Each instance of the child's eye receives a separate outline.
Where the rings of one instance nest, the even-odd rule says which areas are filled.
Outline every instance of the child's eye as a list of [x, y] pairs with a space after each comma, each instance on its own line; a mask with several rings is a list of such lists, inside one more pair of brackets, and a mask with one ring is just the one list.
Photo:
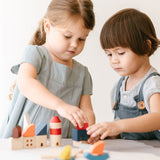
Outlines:
[[119, 52], [118, 55], [124, 55], [126, 53], [124, 52]]
[[79, 38], [79, 41], [85, 41], [85, 39]]
[[65, 38], [67, 39], [71, 38], [71, 36], [64, 35]]
[[109, 53], [108, 54], [107, 52], [107, 56], [110, 57], [113, 55]]

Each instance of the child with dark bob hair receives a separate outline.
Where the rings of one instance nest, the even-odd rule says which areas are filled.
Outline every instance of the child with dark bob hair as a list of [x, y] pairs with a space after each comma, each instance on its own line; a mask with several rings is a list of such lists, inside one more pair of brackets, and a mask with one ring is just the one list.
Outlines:
[[160, 43], [156, 35], [155, 29], [149, 17], [144, 13], [138, 10], [130, 8], [128, 8], [119, 11], [106, 21], [103, 27], [101, 32], [100, 39], [101, 45], [108, 57], [111, 66], [121, 77], [120, 79], [113, 88], [111, 94], [111, 103], [113, 107], [114, 113], [114, 117], [115, 121], [111, 122], [102, 122], [91, 126], [87, 128], [87, 133], [91, 136], [90, 141], [93, 141], [93, 138], [98, 136], [102, 139], [109, 137], [114, 137], [120, 136], [120, 138], [137, 140], [144, 139], [160, 139], [160, 80], [160, 75], [156, 69], [152, 66], [151, 66], [149, 58], [155, 51], [158, 47]]

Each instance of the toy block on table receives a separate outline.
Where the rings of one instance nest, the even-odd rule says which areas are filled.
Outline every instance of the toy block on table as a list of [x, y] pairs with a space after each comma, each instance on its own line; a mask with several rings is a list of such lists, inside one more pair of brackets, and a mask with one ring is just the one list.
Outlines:
[[72, 136], [73, 146], [79, 146], [79, 144], [86, 143], [87, 143], [88, 137], [86, 129], [88, 127], [88, 123], [84, 123], [84, 126], [80, 128], [77, 124], [77, 127], [72, 129]]
[[53, 147], [57, 146], [61, 146], [61, 141], [62, 137], [61, 132], [61, 122], [58, 116], [53, 116], [50, 121], [50, 146]]
[[24, 148], [23, 147], [23, 138], [21, 137], [22, 131], [21, 126], [18, 125], [14, 127], [12, 133], [12, 138], [10, 139], [11, 149], [12, 150], [16, 150]]
[[40, 148], [47, 147], [47, 135], [38, 135], [40, 136], [35, 136], [36, 140], [36, 148]]
[[74, 128], [72, 130], [72, 140], [79, 141], [87, 141], [88, 140], [88, 136], [86, 130], [78, 130]]
[[38, 127], [37, 126], [35, 130], [35, 134], [36, 136], [43, 135], [47, 135], [47, 123], [41, 123]]
[[35, 125], [33, 124], [31, 124], [27, 126], [24, 130], [22, 135], [24, 136], [22, 137], [31, 137], [35, 136]]
[[36, 141], [35, 136], [31, 137], [23, 137], [24, 143], [23, 141], [24, 147], [24, 149], [31, 149], [36, 147]]
[[21, 137], [22, 131], [22, 130], [21, 126], [17, 125], [17, 126], [13, 128], [12, 135], [13, 138], [17, 138]]
[[[35, 125], [30, 123], [29, 117], [28, 114], [23, 115], [25, 116], [24, 121], [26, 121], [27, 126], [24, 129], [22, 134], [22, 130], [20, 126], [17, 126], [13, 128], [11, 142], [11, 148], [12, 150], [21, 149], [27, 149], [45, 147], [47, 146], [47, 124], [45, 123], [41, 123], [35, 130]], [[36, 137], [35, 135], [36, 132]]]
[[99, 141], [95, 143], [91, 146], [90, 151], [91, 152], [86, 152], [84, 155], [84, 157], [90, 160], [105, 160], [109, 158], [109, 155], [106, 153], [104, 153], [104, 147], [105, 145], [104, 141]]
[[79, 130], [86, 130], [87, 126], [88, 128], [88, 123], [84, 123], [83, 127], [79, 127], [78, 123], [76, 129]]
[[54, 159], [56, 160], [74, 160], [74, 157], [71, 157], [71, 146], [67, 145], [66, 145], [63, 150], [59, 157], [57, 158]]

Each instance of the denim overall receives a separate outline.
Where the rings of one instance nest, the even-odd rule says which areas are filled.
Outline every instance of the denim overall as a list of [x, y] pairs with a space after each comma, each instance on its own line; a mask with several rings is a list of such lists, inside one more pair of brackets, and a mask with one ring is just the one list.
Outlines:
[[[113, 118], [124, 119], [131, 118], [140, 116], [148, 113], [148, 112], [145, 106], [144, 102], [143, 91], [143, 87], [147, 79], [151, 77], [152, 76], [160, 75], [159, 73], [153, 72], [147, 77], [146, 78], [143, 83], [141, 87], [138, 95], [134, 97], [134, 99], [136, 102], [136, 106], [132, 107], [129, 107], [122, 104], [120, 104], [120, 88], [124, 79], [124, 77], [121, 78], [118, 83], [116, 94], [116, 101], [114, 106], [113, 107], [114, 111], [115, 109], [115, 117]], [[157, 131], [141, 133], [128, 133], [124, 132], [120, 134], [120, 137], [123, 139], [142, 140], [143, 139], [149, 140], [150, 139], [159, 139], [160, 141], [160, 133], [157, 129]], [[139, 106], [138, 104], [139, 102], [144, 104], [143, 107], [137, 107]], [[156, 123], [160, 123], [160, 122], [158, 122]]]

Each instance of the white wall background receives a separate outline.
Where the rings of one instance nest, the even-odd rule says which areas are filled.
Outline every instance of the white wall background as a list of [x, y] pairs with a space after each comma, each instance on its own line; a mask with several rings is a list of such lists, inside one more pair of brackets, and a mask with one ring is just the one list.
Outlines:
[[[101, 48], [99, 41], [99, 37], [100, 31], [105, 21], [113, 14], [119, 10], [128, 7], [135, 8], [145, 12], [150, 17], [154, 24], [157, 32], [158, 37], [160, 38], [160, 1], [158, 0], [97, 0], [93, 0], [95, 14], [96, 16], [96, 25], [94, 29], [90, 34], [88, 38], [84, 49], [81, 55], [75, 58], [88, 67], [93, 79], [93, 91], [92, 102], [96, 117], [97, 122], [104, 121], [111, 121], [113, 116], [110, 105], [110, 96], [109, 96], [111, 88], [116, 81], [118, 80], [119, 76], [110, 67], [106, 56]], [[45, 12], [50, 0], [0, 0], [0, 62], [0, 124], [1, 125], [4, 116], [7, 112], [10, 102], [8, 99], [9, 88], [12, 84], [16, 78], [16, 76], [12, 75], [10, 71], [11, 66], [17, 63], [19, 59], [21, 54], [31, 37], [37, 26], [38, 22]], [[157, 68], [160, 72], [160, 66], [158, 62], [160, 59], [160, 49], [158, 49], [155, 54], [151, 58], [151, 64]]]

